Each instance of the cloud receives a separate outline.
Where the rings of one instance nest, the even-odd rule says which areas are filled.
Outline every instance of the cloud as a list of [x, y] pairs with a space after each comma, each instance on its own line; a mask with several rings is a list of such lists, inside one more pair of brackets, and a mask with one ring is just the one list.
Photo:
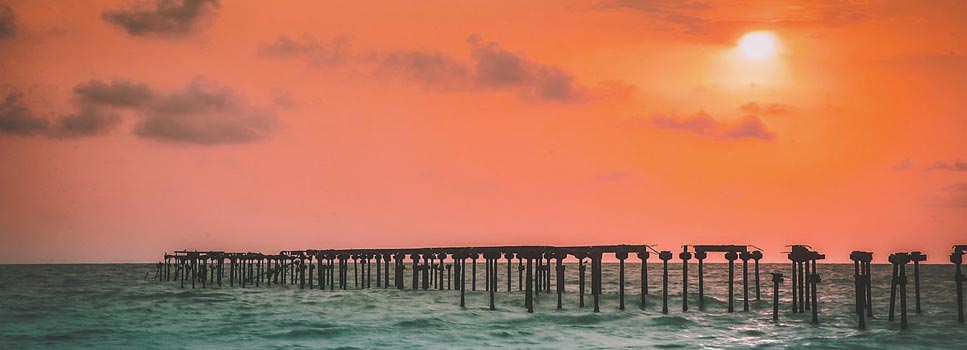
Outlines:
[[776, 103], [770, 103], [762, 105], [756, 102], [749, 102], [740, 106], [739, 110], [745, 113], [753, 115], [782, 115], [791, 112], [793, 108], [787, 105]]
[[[763, 3], [754, 8], [729, 2], [698, 0], [605, 0], [594, 6], [601, 10], [632, 10], [648, 19], [640, 23], [652, 30], [677, 33], [693, 40], [720, 43], [730, 42], [736, 39], [739, 34], [752, 28], [773, 28], [832, 27], [845, 25], [875, 17], [897, 10], [884, 6], [872, 6], [876, 4], [844, 1], [832, 1], [793, 6]], [[741, 13], [741, 16], [727, 16], [722, 13]]]
[[473, 87], [470, 79], [472, 72], [467, 65], [443, 53], [415, 51], [392, 51], [376, 55], [376, 61], [380, 72], [405, 80], [414, 81], [431, 90], [466, 91]]
[[378, 62], [381, 67], [401, 77], [417, 81], [427, 87], [459, 91], [513, 90], [528, 98], [558, 102], [583, 102], [589, 99], [589, 89], [577, 84], [573, 76], [560, 68], [533, 61], [521, 55], [504, 49], [495, 42], [487, 42], [477, 35], [471, 35], [468, 39], [471, 62], [465, 63], [443, 53], [415, 51], [394, 51], [378, 55]]
[[10, 6], [4, 4], [0, 4], [0, 39], [5, 38], [9, 38], [13, 37], [16, 33], [17, 29], [15, 21], [17, 19], [13, 10]]
[[183, 89], [158, 98], [141, 112], [145, 117], [135, 126], [135, 134], [141, 137], [164, 142], [183, 143], [203, 145], [230, 144], [250, 142], [265, 138], [275, 125], [275, 116], [270, 111], [249, 106], [246, 101], [231, 89], [201, 78], [196, 78]]
[[279, 36], [272, 42], [258, 46], [258, 55], [268, 58], [301, 57], [314, 64], [347, 64], [360, 71], [371, 71], [378, 76], [389, 76], [400, 80], [414, 82], [430, 90], [441, 91], [514, 91], [529, 99], [556, 102], [584, 102], [595, 97], [620, 95], [629, 91], [634, 87], [610, 82], [599, 89], [591, 89], [578, 84], [573, 76], [562, 68], [533, 61], [520, 54], [503, 49], [498, 43], [485, 41], [479, 35], [471, 35], [467, 40], [470, 50], [470, 61], [462, 60], [441, 52], [413, 50], [397, 50], [373, 51], [354, 54], [349, 53], [344, 39], [334, 41], [331, 45], [323, 45], [311, 37], [295, 40], [285, 36]]
[[125, 9], [104, 11], [101, 18], [121, 28], [131, 35], [137, 36], [156, 35], [169, 35], [178, 36], [187, 34], [193, 31], [200, 20], [214, 13], [220, 6], [218, 0], [153, 0], [153, 8], [148, 6]]
[[109, 109], [87, 106], [80, 109], [77, 113], [66, 116], [60, 119], [57, 126], [48, 131], [51, 137], [66, 138], [72, 138], [94, 136], [105, 132], [113, 128], [120, 123], [121, 119], [117, 113]]
[[750, 138], [770, 141], [776, 138], [775, 133], [768, 130], [766, 126], [758, 117], [751, 115], [745, 117], [740, 121], [736, 123], [724, 123], [714, 119], [703, 110], [690, 116], [685, 117], [663, 116], [656, 116], [651, 119], [652, 125], [658, 128], [684, 131], [707, 137], [721, 140], [744, 139]]
[[913, 166], [912, 162], [909, 158], [905, 158], [898, 163], [893, 165], [890, 169], [894, 171], [903, 171], [910, 170]]
[[8, 134], [24, 136], [46, 133], [49, 127], [49, 123], [46, 119], [34, 116], [24, 102], [22, 93], [16, 91], [8, 94], [4, 100], [0, 103], [0, 134]]
[[280, 35], [273, 41], [269, 43], [259, 45], [258, 50], [258, 55], [262, 57], [276, 58], [293, 57], [302, 57], [307, 58], [310, 63], [315, 65], [343, 63], [347, 59], [348, 51], [348, 39], [344, 38], [338, 38], [326, 44], [322, 44], [316, 39], [310, 36], [305, 36], [300, 40], [291, 38], [284, 35]]
[[958, 159], [951, 162], [943, 161], [937, 161], [927, 166], [925, 170], [935, 170], [958, 171], [967, 171], [967, 162]]
[[928, 200], [927, 204], [933, 206], [942, 207], [963, 208], [967, 208], [967, 182], [956, 182], [940, 189], [940, 191], [933, 197]]
[[94, 80], [75, 86], [73, 91], [78, 102], [82, 104], [107, 106], [116, 107], [137, 107], [145, 104], [153, 99], [155, 94], [147, 85], [133, 82], [121, 79], [116, 79], [109, 83]]
[[634, 172], [629, 169], [622, 169], [600, 174], [594, 177], [593, 180], [594, 182], [603, 183], [609, 183], [620, 182], [628, 179], [634, 176]]
[[202, 78], [196, 78], [183, 88], [165, 94], [157, 92], [146, 85], [117, 78], [109, 83], [94, 80], [74, 86], [74, 104], [78, 111], [63, 117], [54, 124], [49, 124], [46, 119], [36, 117], [31, 114], [20, 93], [10, 93], [0, 107], [0, 133], [28, 136], [35, 135], [45, 135], [52, 138], [74, 138], [95, 136], [115, 128], [122, 121], [121, 112], [128, 112], [138, 119], [133, 132], [139, 137], [164, 142], [205, 145], [244, 143], [264, 139], [275, 127], [275, 114], [270, 110], [252, 106], [233, 90]]

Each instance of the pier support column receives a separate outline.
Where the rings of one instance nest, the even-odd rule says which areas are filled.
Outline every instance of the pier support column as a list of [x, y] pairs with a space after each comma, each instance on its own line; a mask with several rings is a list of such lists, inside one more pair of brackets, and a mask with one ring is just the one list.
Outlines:
[[[905, 253], [897, 253], [890, 255], [889, 260], [894, 266], [895, 273], [893, 279], [894, 280], [893, 287], [894, 291], [899, 286], [901, 322], [901, 329], [906, 329], [908, 325], [907, 322], [907, 303], [906, 292], [907, 278], [905, 272], [905, 266], [911, 259], [909, 254]], [[894, 308], [893, 306], [896, 293], [895, 291], [891, 293], [891, 299], [890, 320], [894, 320]]]
[[695, 251], [695, 257], [698, 262], [698, 299], [699, 311], [704, 310], [705, 305], [704, 304], [704, 259], [707, 258], [707, 252], [703, 251]]
[[507, 291], [510, 292], [512, 291], [512, 261], [514, 257], [514, 254], [509, 252], [505, 254], [505, 258], [507, 259]]
[[476, 253], [471, 253], [470, 257], [472, 264], [471, 290], [476, 292], [476, 274], [477, 276], [476, 262], [479, 257], [480, 256]]
[[811, 306], [810, 297], [811, 283], [809, 283], [809, 277], [811, 274], [810, 261], [808, 260], [804, 262], [804, 269], [805, 277], [804, 281], [807, 281], [804, 285], [805, 288], [804, 293], [805, 298], [802, 299], [805, 300], [805, 310], [810, 310]]
[[615, 257], [619, 260], [619, 310], [625, 310], [625, 261], [628, 257], [628, 252], [622, 250], [615, 253]]
[[725, 253], [725, 257], [728, 261], [729, 276], [728, 281], [728, 312], [730, 313], [734, 312], [734, 263], [738, 256], [736, 252], [730, 252]]
[[574, 255], [578, 260], [579, 265], [578, 266], [579, 290], [579, 307], [584, 308], [585, 304], [586, 278], [586, 264], [585, 260], [586, 254], [584, 253], [578, 253]]
[[556, 272], [557, 278], [556, 282], [557, 300], [557, 308], [562, 310], [563, 304], [563, 295], [565, 284], [565, 267], [563, 264], [563, 260], [566, 256], [566, 253], [558, 252], [556, 256]]
[[679, 257], [682, 261], [682, 290], [683, 294], [682, 309], [683, 313], [688, 311], [688, 262], [692, 257], [692, 253], [687, 251], [687, 246], [683, 246], [683, 251], [679, 255]]
[[498, 261], [502, 254], [498, 251], [489, 251], [482, 254], [486, 260], [487, 268], [486, 280], [487, 278], [487, 289], [489, 293], [490, 310], [496, 310], [495, 305], [495, 298], [497, 286], [497, 279]]
[[430, 274], [431, 270], [432, 272], [430, 259], [432, 258], [432, 254], [423, 254], [424, 263], [421, 270], [423, 279], [422, 284], [422, 290], [428, 290], [430, 286], [430, 283], [433, 279]]
[[748, 262], [752, 257], [751, 253], [747, 252], [742, 252], [740, 255], [743, 265], [743, 311], [750, 311], [749, 300], [749, 279]]
[[643, 247], [637, 254], [637, 256], [640, 260], [640, 303], [639, 307], [641, 310], [645, 310], [647, 305], [648, 284], [647, 261], [651, 254], [647, 251], [647, 247]]
[[950, 260], [955, 266], [955, 271], [954, 278], [956, 290], [956, 300], [958, 319], [958, 323], [965, 323], [963, 293], [963, 284], [967, 279], [962, 269], [963, 257], [965, 253], [958, 245], [950, 255]]
[[379, 254], [375, 254], [376, 274], [376, 284], [377, 288], [383, 287], [382, 286], [382, 268], [381, 255]]
[[921, 306], [920, 295], [920, 262], [927, 260], [927, 256], [919, 251], [913, 251], [910, 255], [911, 260], [914, 264], [914, 281], [915, 303], [915, 314], [922, 314]]
[[602, 253], [599, 251], [593, 251], [590, 255], [592, 266], [592, 272], [591, 270], [592, 277], [591, 286], [593, 297], [593, 304], [594, 312], [600, 312], [599, 303], [600, 303], [601, 285], [601, 265]]
[[460, 304], [461, 308], [465, 308], [465, 300], [466, 278], [466, 255], [461, 253], [460, 260]]
[[798, 311], [798, 263], [795, 259], [794, 255], [790, 252], [789, 257], [792, 263], [791, 277], [792, 307], [792, 313], [797, 313]]
[[533, 280], [533, 253], [526, 253], [526, 269], [525, 306], [528, 313], [533, 313], [534, 309]]
[[663, 277], [662, 282], [663, 288], [662, 313], [667, 315], [668, 311], [668, 262], [672, 257], [672, 253], [669, 251], [661, 251], [659, 254], [659, 258], [663, 263]]
[[754, 261], [755, 287], [755, 291], [756, 301], [760, 301], [760, 261], [763, 256], [762, 252], [757, 250], [752, 252], [751, 251], [752, 257]]
[[779, 322], [779, 302], [780, 286], [784, 281], [783, 275], [775, 271], [772, 275], [772, 280], [774, 285], [773, 292], [773, 318], [774, 322]]
[[819, 306], [818, 303], [818, 292], [817, 287], [821, 280], [820, 276], [818, 272], [816, 264], [817, 264], [816, 259], [811, 259], [810, 261], [812, 265], [811, 268], [811, 273], [809, 276], [810, 289], [812, 298], [812, 320], [813, 324], [819, 324], [818, 315]]

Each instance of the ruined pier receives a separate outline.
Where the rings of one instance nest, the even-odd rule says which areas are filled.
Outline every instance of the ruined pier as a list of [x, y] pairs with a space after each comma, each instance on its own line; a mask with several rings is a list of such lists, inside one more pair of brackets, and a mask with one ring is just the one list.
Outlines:
[[[383, 249], [317, 249], [282, 251], [277, 254], [264, 254], [256, 252], [180, 251], [164, 255], [164, 260], [156, 264], [155, 278], [159, 281], [174, 281], [182, 288], [206, 288], [210, 286], [236, 286], [243, 288], [278, 285], [297, 285], [299, 289], [345, 290], [379, 288], [422, 290], [459, 290], [459, 306], [465, 308], [467, 288], [475, 292], [478, 287], [478, 260], [483, 260], [483, 289], [487, 292], [490, 310], [496, 309], [496, 299], [501, 286], [500, 279], [505, 278], [506, 291], [513, 291], [516, 276], [516, 289], [524, 292], [523, 308], [534, 313], [535, 299], [541, 294], [556, 294], [556, 309], [564, 308], [566, 259], [577, 259], [579, 307], [585, 307], [586, 293], [590, 291], [593, 312], [601, 312], [602, 260], [608, 254], [618, 261], [618, 310], [626, 309], [625, 261], [633, 256], [640, 262], [640, 284], [635, 292], [640, 295], [638, 308], [645, 311], [649, 294], [649, 259], [654, 252], [661, 261], [662, 313], [669, 313], [669, 264], [674, 254], [667, 250], [659, 251], [647, 244], [583, 246], [510, 246]], [[727, 312], [735, 312], [736, 259], [741, 261], [742, 311], [749, 312], [752, 292], [756, 301], [760, 301], [760, 263], [764, 251], [751, 245], [691, 245], [683, 245], [678, 257], [682, 265], [681, 312], [689, 312], [689, 262], [694, 258], [697, 262], [697, 301], [699, 310], [705, 310], [705, 261], [711, 253], [722, 253], [728, 264], [728, 283]], [[811, 311], [812, 323], [818, 324], [821, 281], [818, 262], [827, 257], [805, 245], [792, 245], [786, 255], [791, 264], [790, 277], [791, 310], [793, 314]], [[907, 327], [907, 263], [913, 263], [915, 313], [921, 313], [919, 264], [927, 259], [926, 255], [916, 251], [891, 254], [888, 260], [893, 266], [889, 319], [893, 320], [898, 296], [902, 329]], [[873, 317], [870, 265], [874, 258], [871, 252], [855, 251], [848, 257], [854, 262], [856, 315], [859, 329], [866, 329], [867, 319]], [[967, 245], [956, 245], [949, 258], [953, 264], [959, 322], [963, 323], [963, 283], [965, 279], [961, 266]], [[779, 294], [786, 279], [780, 271], [771, 272], [773, 287], [772, 309], [774, 321], [779, 319]], [[406, 281], [406, 269], [410, 269], [410, 280]]]

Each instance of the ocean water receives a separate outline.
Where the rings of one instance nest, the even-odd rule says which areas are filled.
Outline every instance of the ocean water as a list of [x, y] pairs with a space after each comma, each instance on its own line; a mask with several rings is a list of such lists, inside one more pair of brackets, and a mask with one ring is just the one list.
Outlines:
[[513, 277], [514, 292], [506, 292], [506, 265], [502, 261], [498, 278], [497, 311], [489, 311], [488, 294], [483, 289], [484, 265], [478, 266], [478, 292], [467, 291], [466, 308], [459, 308], [459, 291], [376, 289], [336, 291], [301, 289], [296, 285], [242, 288], [230, 286], [180, 289], [178, 283], [152, 280], [154, 266], [141, 264], [87, 265], [0, 265], [0, 349], [512, 349], [967, 349], [967, 325], [957, 323], [952, 265], [922, 265], [921, 273], [923, 314], [913, 314], [912, 265], [909, 269], [909, 329], [901, 330], [899, 321], [887, 322], [890, 265], [873, 265], [874, 319], [869, 320], [868, 330], [858, 331], [854, 314], [852, 264], [821, 264], [820, 325], [811, 325], [810, 314], [791, 314], [788, 278], [781, 292], [780, 323], [772, 322], [772, 289], [769, 271], [778, 270], [788, 275], [789, 265], [762, 264], [762, 301], [752, 301], [750, 312], [741, 312], [741, 268], [737, 264], [735, 313], [727, 313], [727, 270], [725, 264], [706, 264], [706, 311], [697, 311], [697, 279], [695, 264], [690, 264], [690, 311], [681, 312], [681, 264], [671, 264], [669, 287], [669, 315], [661, 314], [661, 264], [649, 263], [651, 292], [646, 311], [639, 310], [639, 264], [627, 264], [626, 311], [619, 311], [617, 265], [605, 263], [600, 314], [592, 312], [590, 294], [585, 308], [578, 307], [576, 265], [569, 264], [563, 310], [556, 310], [556, 293], [540, 294], [531, 315], [523, 307], [524, 293], [516, 290], [516, 271]]

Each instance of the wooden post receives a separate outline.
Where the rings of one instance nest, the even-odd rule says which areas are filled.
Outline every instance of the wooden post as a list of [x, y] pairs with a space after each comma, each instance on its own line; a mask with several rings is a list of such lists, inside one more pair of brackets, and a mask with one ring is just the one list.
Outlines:
[[811, 267], [810, 284], [810, 289], [812, 297], [812, 320], [813, 324], [818, 324], [818, 312], [819, 308], [818, 303], [818, 295], [817, 286], [820, 282], [820, 276], [817, 269], [816, 264], [817, 264], [816, 259], [811, 259], [812, 269]]
[[780, 290], [779, 286], [784, 282], [783, 275], [775, 271], [772, 275], [772, 280], [774, 285], [773, 294], [773, 320], [777, 323], [779, 320], [779, 298]]
[[743, 263], [743, 311], [750, 311], [749, 300], [749, 285], [748, 262], [752, 257], [751, 253], [747, 252], [741, 252], [740, 257]]
[[585, 303], [584, 298], [585, 300], [586, 282], [586, 263], [583, 256], [579, 258], [579, 307], [584, 307]]
[[704, 260], [707, 256], [707, 253], [704, 251], [696, 251], [695, 256], [698, 262], [698, 297], [699, 311], [704, 310]]
[[759, 264], [761, 259], [763, 255], [761, 251], [756, 250], [751, 253], [754, 260], [755, 285], [756, 301], [760, 301], [760, 271]]
[[624, 296], [625, 294], [625, 260], [628, 256], [628, 251], [621, 250], [615, 253], [615, 257], [619, 260], [619, 310], [625, 310]]
[[534, 313], [533, 276], [533, 253], [528, 253], [526, 257], [527, 262], [526, 265], [526, 280], [525, 305], [528, 313]]
[[725, 256], [728, 261], [729, 272], [728, 285], [728, 312], [730, 313], [734, 312], [734, 262], [737, 258], [737, 253], [730, 251], [725, 254]]
[[507, 259], [507, 291], [510, 292], [512, 291], [512, 260], [514, 256], [514, 254], [509, 252], [505, 254], [505, 258]]
[[682, 261], [682, 288], [683, 294], [682, 309], [683, 313], [688, 311], [688, 261], [692, 258], [692, 254], [687, 251], [687, 246], [683, 246], [683, 251], [679, 255], [679, 257]]
[[660, 261], [661, 259], [663, 263], [663, 277], [662, 281], [663, 289], [663, 302], [662, 313], [667, 315], [668, 311], [668, 262], [672, 257], [672, 253], [669, 251], [661, 251], [659, 254]]
[[640, 303], [639, 307], [641, 310], [645, 310], [647, 305], [648, 285], [647, 262], [648, 258], [650, 257], [650, 253], [647, 251], [648, 247], [644, 247], [636, 254], [640, 260]]

